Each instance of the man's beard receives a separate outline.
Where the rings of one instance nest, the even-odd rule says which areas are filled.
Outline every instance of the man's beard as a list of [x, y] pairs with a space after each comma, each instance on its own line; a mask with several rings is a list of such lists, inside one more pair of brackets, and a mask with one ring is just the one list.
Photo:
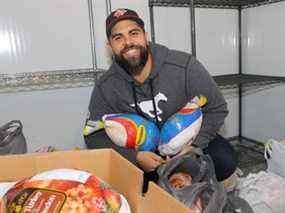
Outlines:
[[[137, 75], [141, 73], [147, 61], [149, 52], [149, 48], [148, 46], [146, 47], [139, 45], [126, 45], [122, 51], [117, 55], [118, 54], [114, 54], [115, 60], [123, 69], [131, 75]], [[136, 48], [139, 49], [139, 56], [135, 56], [127, 58], [124, 57], [123, 54], [132, 48]]]

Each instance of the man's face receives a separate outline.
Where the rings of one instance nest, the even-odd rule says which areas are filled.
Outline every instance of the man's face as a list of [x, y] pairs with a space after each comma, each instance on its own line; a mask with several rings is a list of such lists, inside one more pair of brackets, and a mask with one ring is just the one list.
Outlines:
[[124, 20], [117, 23], [113, 28], [111, 34], [109, 38], [109, 45], [115, 57], [116, 62], [128, 72], [133, 75], [140, 74], [147, 61], [149, 52], [147, 43], [146, 34], [142, 28], [135, 22], [131, 20]]

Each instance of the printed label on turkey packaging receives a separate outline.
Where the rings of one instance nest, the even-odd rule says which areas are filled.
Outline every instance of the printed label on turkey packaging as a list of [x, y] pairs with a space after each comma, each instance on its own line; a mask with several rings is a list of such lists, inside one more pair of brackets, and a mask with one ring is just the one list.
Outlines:
[[64, 193], [52, 190], [41, 189], [35, 188], [28, 188], [20, 191], [20, 193], [13, 199], [8, 208], [8, 213], [30, 213], [35, 212], [46, 213], [51, 212], [56, 213], [60, 212], [61, 209], [66, 199], [66, 197]]

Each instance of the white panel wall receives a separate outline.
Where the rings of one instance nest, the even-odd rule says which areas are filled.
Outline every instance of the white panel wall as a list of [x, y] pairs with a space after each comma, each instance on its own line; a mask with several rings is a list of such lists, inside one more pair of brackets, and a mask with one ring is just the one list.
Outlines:
[[243, 72], [251, 74], [268, 75], [285, 76], [285, 65], [284, 67], [285, 52], [285, 2], [281, 2], [272, 4], [253, 8], [249, 8], [242, 11], [242, 16], [243, 48], [242, 56], [243, 54]]
[[[196, 34], [196, 49], [197, 57], [212, 75], [234, 74], [238, 73], [238, 11], [231, 9], [219, 9], [199, 8], [195, 8]], [[238, 136], [238, 104], [237, 91], [233, 90], [232, 92], [224, 91], [229, 110], [229, 114], [225, 120], [225, 124], [221, 131], [226, 137]]]
[[164, 7], [154, 7], [154, 18], [155, 38], [156, 42], [168, 46], [169, 48], [176, 49], [190, 53], [192, 51], [191, 44], [191, 28], [190, 23], [191, 21], [189, 8]]
[[212, 75], [234, 74], [238, 73], [238, 11], [231, 9], [217, 9], [195, 8], [196, 34], [196, 49], [197, 57], [206, 67]]
[[28, 151], [32, 152], [41, 147], [51, 145], [61, 150], [71, 149], [77, 147], [85, 147], [82, 136], [82, 130], [87, 114], [87, 108], [92, 88], [90, 86], [85, 88], [69, 89], [45, 91], [23, 92], [7, 94], [0, 94], [0, 100], [2, 100], [0, 104], [0, 125], [14, 119], [21, 120], [24, 128], [23, 132], [26, 137], [28, 145]]
[[22, 1], [10, 0], [1, 3], [0, 12], [0, 73], [10, 74], [26, 72], [31, 72], [51, 70], [73, 69], [82, 68], [92, 68], [92, 61], [88, 15], [87, 0], [83, 1], [55, 0], [52, 1], [46, 0], [39, 1], [35, 0]]
[[237, 94], [238, 94], [236, 89], [232, 89], [234, 90], [222, 90], [223, 93], [228, 105], [229, 113], [225, 120], [225, 123], [221, 129], [221, 132], [223, 136], [228, 137], [233, 137], [238, 135], [239, 133], [239, 125], [238, 121], [239, 117], [238, 100]]
[[96, 56], [97, 66], [98, 68], [107, 69], [109, 66], [111, 62], [111, 54], [107, 48], [106, 29], [105, 25], [105, 21], [107, 16], [107, 10], [106, 1], [101, 0], [101, 1], [92, 0], [93, 10], [93, 20], [94, 24], [95, 40]]
[[243, 134], [244, 136], [265, 142], [269, 139], [273, 138], [277, 140], [285, 139], [285, 111], [284, 104], [285, 85], [277, 87], [261, 90], [260, 92], [252, 93], [251, 95], [247, 95], [243, 97], [243, 112], [242, 116], [243, 122]]
[[[243, 72], [249, 74], [285, 76], [285, 67], [284, 63], [285, 53], [285, 2], [280, 2], [272, 4], [243, 10], [242, 14], [243, 50], [242, 54], [243, 68]], [[258, 92], [243, 97], [243, 132], [244, 136], [262, 141], [266, 141], [270, 138], [280, 139], [285, 138], [285, 112], [284, 103], [285, 85], [268, 89], [264, 89]]]

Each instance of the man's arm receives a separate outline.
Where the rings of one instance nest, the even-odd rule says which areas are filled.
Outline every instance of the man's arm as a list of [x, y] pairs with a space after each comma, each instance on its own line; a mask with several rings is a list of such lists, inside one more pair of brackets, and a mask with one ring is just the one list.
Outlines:
[[135, 165], [140, 167], [141, 168], [146, 172], [154, 171], [160, 164], [164, 162], [164, 160], [159, 156], [152, 152], [144, 151], [138, 151], [138, 152], [134, 149], [128, 149], [124, 147], [121, 147], [113, 143], [107, 135], [105, 131], [104, 130], [100, 130], [90, 135], [84, 137], [85, 142], [88, 149], [96, 149], [109, 148], [113, 149], [119, 153]]
[[222, 94], [214, 80], [200, 62], [193, 57], [191, 57], [188, 67], [187, 74], [187, 84], [188, 94], [189, 100], [197, 95], [203, 95], [207, 97], [207, 104], [202, 108], [203, 114], [203, 119], [201, 128], [198, 135], [192, 144], [204, 149], [203, 148], [207, 147], [208, 143], [215, 137], [218, 131], [223, 124], [226, 117], [228, 113], [227, 104]]
[[91, 97], [89, 105], [89, 117], [86, 122], [84, 134], [84, 139], [88, 149], [96, 149], [109, 148], [113, 149], [119, 153], [133, 163], [136, 164], [136, 156], [137, 152], [133, 149], [128, 149], [117, 145], [112, 142], [110, 138], [106, 134], [103, 126], [97, 123], [100, 123], [103, 115], [116, 113], [112, 108], [110, 103], [107, 103], [107, 101], [104, 97], [104, 93], [102, 92], [100, 87], [95, 85]]

